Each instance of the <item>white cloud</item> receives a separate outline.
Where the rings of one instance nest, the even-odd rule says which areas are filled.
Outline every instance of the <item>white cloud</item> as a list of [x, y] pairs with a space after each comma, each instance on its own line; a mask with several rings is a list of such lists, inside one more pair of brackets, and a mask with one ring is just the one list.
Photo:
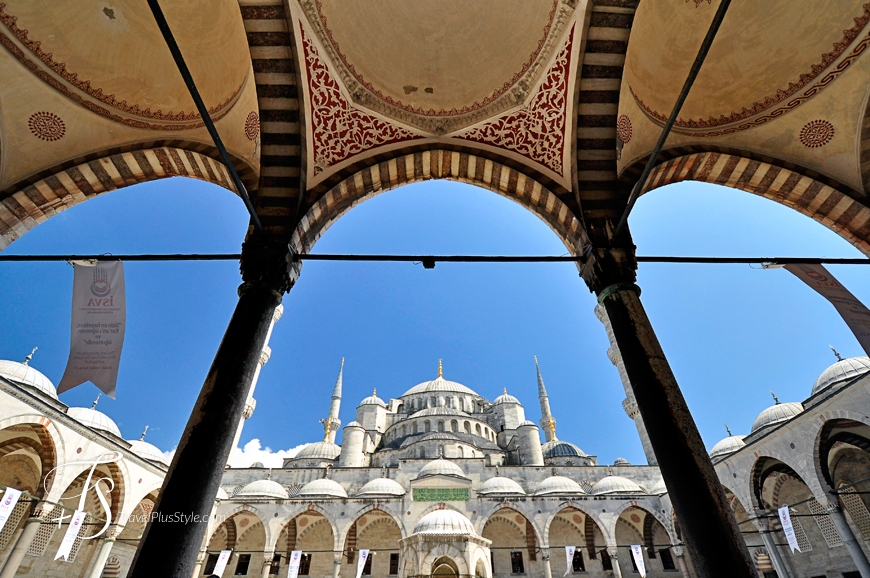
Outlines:
[[[232, 450], [229, 461], [232, 468], [245, 468], [249, 467], [256, 462], [261, 462], [266, 468], [282, 468], [284, 458], [292, 458], [303, 448], [311, 444], [306, 443], [286, 450], [273, 451], [269, 446], [263, 448], [259, 439], [255, 437], [241, 448], [237, 447]], [[163, 452], [168, 464], [172, 462], [176, 449]]]

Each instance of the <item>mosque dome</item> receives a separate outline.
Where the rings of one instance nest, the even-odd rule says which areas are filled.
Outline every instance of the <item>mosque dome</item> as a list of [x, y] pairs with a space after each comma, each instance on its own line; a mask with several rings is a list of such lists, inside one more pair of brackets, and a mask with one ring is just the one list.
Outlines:
[[751, 434], [755, 432], [781, 422], [785, 422], [804, 411], [803, 404], [796, 402], [788, 402], [786, 403], [778, 403], [766, 409], [760, 413], [754, 422], [751, 429]]
[[444, 379], [441, 374], [441, 370], [439, 365], [439, 375], [436, 379], [418, 384], [406, 391], [402, 397], [405, 397], [418, 394], [440, 392], [446, 392], [461, 393], [478, 397], [478, 394], [466, 386], [462, 384]]
[[299, 492], [298, 497], [309, 496], [329, 497], [348, 498], [347, 494], [343, 487], [332, 479], [322, 478], [310, 482], [304, 485]]
[[339, 445], [325, 441], [310, 444], [300, 450], [293, 459], [309, 459], [334, 460], [340, 455], [341, 449]]
[[493, 405], [509, 404], [516, 404], [520, 405], [519, 400], [515, 397], [507, 393], [506, 389], [505, 387], [503, 395], [498, 396], [493, 402]]
[[716, 443], [711, 449], [709, 454], [711, 458], [721, 457], [732, 453], [745, 446], [744, 440], [745, 436], [741, 436], [730, 436], [723, 439]]
[[477, 491], [478, 494], [506, 494], [525, 495], [526, 493], [518, 483], [511, 479], [499, 476], [496, 476], [486, 481]]
[[586, 455], [579, 447], [572, 443], [560, 440], [553, 440], [542, 445], [543, 458], [568, 457], [585, 457]]
[[421, 469], [415, 479], [419, 479], [430, 476], [441, 475], [466, 478], [466, 477], [463, 471], [459, 466], [452, 462], [443, 458], [439, 458], [430, 462]]
[[382, 400], [376, 395], [376, 388], [372, 395], [366, 398], [361, 401], [360, 406], [371, 405], [377, 405], [382, 407], [386, 407], [386, 403]]
[[278, 483], [268, 479], [256, 481], [246, 485], [234, 497], [262, 497], [282, 499], [288, 499], [289, 495], [286, 489]]
[[249, 467], [250, 469], [254, 469], [265, 468], [265, 466], [263, 462], [257, 461], [252, 463]]
[[15, 383], [30, 386], [55, 399], [58, 398], [55, 386], [52, 383], [46, 376], [34, 368], [29, 366], [27, 362], [22, 363], [6, 360], [0, 360], [0, 376]]
[[364, 429], [362, 425], [357, 421], [354, 420], [344, 426], [344, 430], [345, 429], [352, 427], [362, 428]]
[[628, 466], [631, 464], [625, 459], [620, 457], [615, 460], [615, 461], [613, 465], [616, 466]]
[[535, 495], [560, 494], [570, 493], [571, 494], [583, 494], [585, 493], [578, 483], [564, 476], [550, 476], [540, 483], [536, 490]]
[[536, 427], [538, 426], [533, 422], [529, 420], [526, 420], [522, 422], [518, 427], [525, 427], [529, 426]]
[[616, 494], [626, 493], [629, 494], [641, 494], [646, 492], [636, 483], [626, 478], [619, 476], [606, 476], [594, 484], [592, 488], [593, 495]]
[[67, 414], [81, 423], [90, 428], [111, 433], [118, 437], [122, 437], [121, 432], [113, 420], [104, 414], [92, 408], [71, 407], [67, 409]]
[[376, 478], [364, 484], [357, 494], [357, 496], [373, 496], [378, 495], [401, 496], [406, 494], [405, 489], [397, 481], [387, 478]]
[[440, 509], [429, 513], [421, 518], [414, 528], [414, 534], [447, 535], [456, 535], [475, 534], [473, 526], [470, 520], [458, 512], [448, 509]]
[[818, 378], [813, 386], [811, 395], [814, 395], [836, 384], [844, 382], [865, 374], [870, 373], [870, 357], [863, 356], [837, 360], [838, 361], [826, 369]]
[[161, 450], [152, 444], [141, 439], [139, 440], [128, 440], [132, 452], [141, 457], [147, 460], [161, 463], [168, 466], [169, 464], [166, 458]]

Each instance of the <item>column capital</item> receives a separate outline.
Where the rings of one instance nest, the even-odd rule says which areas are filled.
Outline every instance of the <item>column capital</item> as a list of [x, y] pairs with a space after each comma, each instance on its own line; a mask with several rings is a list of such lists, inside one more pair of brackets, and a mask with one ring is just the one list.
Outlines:
[[618, 559], [618, 548], [614, 546], [613, 547], [609, 546], [607, 548], [608, 555], [613, 559]]
[[242, 244], [242, 255], [240, 263], [243, 284], [239, 289], [240, 295], [253, 286], [265, 284], [280, 294], [288, 292], [298, 278], [300, 265], [292, 262], [289, 248], [286, 244], [255, 233]]
[[635, 256], [635, 248], [633, 244], [626, 247], [600, 248], [592, 248], [587, 260], [583, 265], [582, 277], [591, 291], [598, 293], [603, 289], [611, 285], [619, 283], [634, 283], [636, 279], [637, 262]]
[[675, 556], [679, 557], [683, 557], [684, 555], [684, 549], [682, 544], [676, 545], [676, 544], [671, 546], [671, 550], [674, 554]]

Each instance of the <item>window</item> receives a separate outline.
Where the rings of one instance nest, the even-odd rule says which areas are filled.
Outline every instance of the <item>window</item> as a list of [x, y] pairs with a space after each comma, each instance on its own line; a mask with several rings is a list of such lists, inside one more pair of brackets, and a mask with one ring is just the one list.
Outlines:
[[237, 563], [235, 570], [234, 575], [238, 576], [242, 576], [247, 575], [249, 566], [250, 565], [251, 555], [249, 554], [240, 554]]
[[445, 404], [447, 408], [452, 408], [453, 406], [453, 398], [451, 397], [446, 397]]
[[372, 571], [372, 566], [373, 552], [370, 551], [363, 568], [362, 575], [370, 576]]
[[572, 561], [572, 572], [585, 572], [585, 566], [581, 548], [576, 548]]
[[522, 552], [510, 552], [511, 566], [511, 574], [525, 574]]
[[425, 448], [424, 447], [420, 447], [419, 450], [419, 457], [421, 458], [425, 458], [426, 456]]
[[454, 432], [458, 432], [458, 421], [456, 420], [452, 420], [451, 423], [451, 431]]
[[660, 556], [663, 570], [677, 570], [670, 550], [669, 548], [658, 551]]
[[464, 429], [466, 433], [471, 434], [471, 430], [470, 423], [467, 421], [465, 421], [464, 424]]
[[477, 435], [480, 436], [482, 435], [481, 430], [481, 428], [479, 424], [475, 424], [475, 430]]
[[602, 569], [606, 571], [612, 571], [613, 569], [612, 559], [606, 549], [603, 549], [600, 551], [601, 555], [602, 565]]
[[220, 554], [209, 554], [205, 566], [205, 570], [204, 572], [206, 576], [213, 574], [216, 565]]
[[861, 578], [861, 576], [860, 572], [856, 571], [850, 571], [848, 572], [843, 572], [843, 578]]
[[445, 430], [445, 426], [443, 421], [438, 421], [437, 426], [438, 432], [444, 432]]
[[433, 396], [431, 396], [430, 399], [430, 407], [437, 407], [438, 403], [437, 402], [437, 397]]
[[404, 425], [402, 427], [402, 435], [403, 437], [407, 435], [407, 427], [408, 426]]
[[465, 411], [465, 405], [464, 400], [463, 398], [459, 398], [459, 408], [461, 411]]
[[429, 420], [426, 420], [424, 423], [424, 428], [425, 432], [430, 432], [431, 430], [431, 424]]
[[302, 553], [300, 561], [300, 565], [298, 574], [306, 576], [309, 575], [311, 563], [311, 559], [312, 555], [310, 554]]
[[412, 426], [412, 430], [414, 434], [417, 434], [418, 432], [418, 426], [417, 422], [413, 422]]
[[276, 553], [273, 557], [270, 567], [269, 572], [270, 575], [278, 575], [280, 570], [281, 555]]
[[389, 575], [397, 575], [399, 566], [399, 553], [391, 553], [390, 556]]
[[458, 446], [458, 457], [460, 458], [464, 458], [464, 449], [462, 446]]

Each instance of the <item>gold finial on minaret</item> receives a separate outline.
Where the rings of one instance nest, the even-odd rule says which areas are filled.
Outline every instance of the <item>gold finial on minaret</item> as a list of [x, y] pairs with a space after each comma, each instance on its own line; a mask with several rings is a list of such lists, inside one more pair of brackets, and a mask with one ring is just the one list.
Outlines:
[[331, 421], [327, 419], [325, 422], [325, 433], [324, 440], [322, 441], [326, 442], [329, 441], [329, 436], [331, 432], [331, 429], [332, 425]]
[[442, 378], [443, 376], [443, 370], [442, 363], [442, 359], [439, 359], [438, 364], [438, 378]]
[[556, 427], [556, 423], [554, 418], [550, 417], [550, 418], [547, 424], [548, 428], [553, 439], [554, 441], [556, 438], [556, 433], [555, 435]]

